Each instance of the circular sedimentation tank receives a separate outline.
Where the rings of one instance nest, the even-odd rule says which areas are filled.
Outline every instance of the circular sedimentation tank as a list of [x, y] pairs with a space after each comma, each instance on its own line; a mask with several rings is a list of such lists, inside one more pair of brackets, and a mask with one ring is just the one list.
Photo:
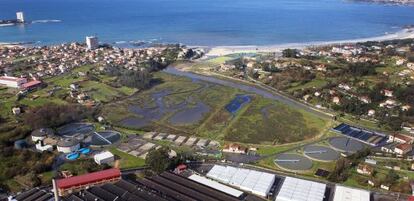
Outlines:
[[335, 138], [330, 138], [328, 141], [331, 147], [336, 150], [342, 152], [350, 153], [354, 153], [361, 150], [365, 148], [364, 144], [356, 140], [350, 138], [344, 137], [333, 137]]
[[308, 158], [304, 156], [298, 154], [290, 153], [284, 153], [276, 156], [274, 163], [280, 168], [287, 171], [297, 172], [310, 170], [312, 167], [312, 161]]
[[67, 124], [57, 129], [57, 135], [61, 136], [62, 137], [73, 137], [79, 135], [86, 135], [94, 131], [95, 129], [94, 125], [93, 124], [85, 123], [69, 123], [71, 124]]
[[88, 137], [84, 142], [89, 145], [92, 146], [105, 146], [114, 144], [120, 141], [121, 137], [121, 135], [119, 132], [113, 131], [98, 131], [100, 132], [95, 132], [89, 136]]
[[329, 147], [318, 145], [309, 145], [304, 147], [304, 151], [303, 152], [305, 156], [313, 160], [325, 162], [335, 161], [335, 160], [339, 159], [340, 155], [338, 152], [333, 149]]

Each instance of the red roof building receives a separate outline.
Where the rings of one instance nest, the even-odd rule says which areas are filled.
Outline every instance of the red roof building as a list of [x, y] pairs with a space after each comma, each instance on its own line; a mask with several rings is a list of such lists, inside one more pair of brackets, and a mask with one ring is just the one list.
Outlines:
[[22, 88], [27, 89], [35, 88], [35, 87], [39, 86], [42, 82], [38, 80], [34, 80], [29, 82], [28, 82], [24, 84], [22, 84]]
[[394, 152], [400, 155], [403, 155], [411, 151], [412, 151], [413, 147], [413, 145], [411, 144], [401, 144], [397, 145], [394, 149]]
[[56, 180], [56, 186], [59, 193], [59, 196], [63, 196], [67, 194], [93, 186], [105, 183], [110, 183], [118, 181], [121, 179], [121, 173], [119, 169], [118, 169], [112, 168], [114, 169], [109, 169], [105, 170], [77, 176]]

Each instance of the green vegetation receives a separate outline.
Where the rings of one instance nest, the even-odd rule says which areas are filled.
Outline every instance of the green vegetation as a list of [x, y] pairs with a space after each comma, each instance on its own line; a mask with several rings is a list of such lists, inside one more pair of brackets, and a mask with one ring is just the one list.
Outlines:
[[175, 165], [175, 161], [170, 159], [169, 153], [171, 150], [167, 147], [162, 147], [159, 149], [151, 150], [148, 154], [146, 159], [145, 161], [151, 169], [153, 171], [157, 173], [161, 173]]
[[239, 141], [247, 143], [261, 143], [265, 142], [273, 144], [280, 144], [304, 140], [311, 138], [321, 133], [327, 122], [324, 120], [311, 115], [308, 113], [296, 110], [284, 105], [267, 99], [259, 98], [255, 98], [247, 107], [246, 111], [241, 111], [237, 121], [232, 124], [228, 129], [228, 133], [225, 140], [234, 141]]
[[72, 173], [74, 175], [80, 175], [92, 172], [94, 172], [109, 168], [109, 166], [105, 165], [97, 165], [93, 159], [89, 158], [81, 158], [74, 161], [68, 162], [67, 162], [61, 166], [59, 168], [60, 171], [68, 171]]
[[189, 108], [193, 107], [196, 103], [200, 101], [208, 105], [211, 110], [198, 122], [193, 124], [175, 125], [169, 122], [170, 117], [176, 113], [169, 111], [160, 119], [153, 122], [141, 129], [148, 130], [152, 130], [182, 134], [189, 134], [216, 140], [224, 140], [256, 144], [280, 144], [299, 141], [312, 138], [320, 134], [327, 124], [326, 120], [318, 118], [307, 112], [295, 109], [285, 105], [257, 95], [252, 95], [253, 101], [243, 107], [234, 115], [228, 112], [224, 107], [238, 94], [243, 94], [243, 92], [232, 88], [201, 82], [194, 82], [187, 78], [175, 76], [163, 73], [156, 73], [154, 78], [162, 81], [161, 83], [148, 90], [143, 91], [127, 99], [105, 105], [102, 111], [103, 115], [113, 124], [123, 128], [122, 120], [132, 117], [140, 120], [144, 117], [130, 111], [130, 106], [136, 105], [140, 107], [144, 107], [149, 108], [157, 106], [156, 101], [151, 94], [160, 93], [168, 93], [162, 100], [165, 106], [171, 106], [178, 105], [185, 101], [189, 101]]
[[[7, 189], [12, 190], [18, 190], [19, 186], [27, 186], [31, 187], [40, 185], [42, 182], [42, 180], [36, 175], [45, 174], [51, 170], [55, 155], [54, 153], [48, 152], [42, 153], [32, 152], [28, 150], [15, 150], [11, 147], [4, 147], [0, 152], [0, 161], [2, 161], [0, 164], [0, 185]], [[49, 181], [46, 177], [43, 182], [47, 182]], [[18, 184], [14, 186], [16, 181]], [[17, 178], [21, 179], [13, 180]]]
[[145, 160], [128, 154], [120, 151], [115, 148], [111, 148], [110, 151], [110, 152], [116, 156], [116, 160], [119, 160], [119, 164], [121, 169], [127, 169], [132, 168], [141, 167], [145, 166]]

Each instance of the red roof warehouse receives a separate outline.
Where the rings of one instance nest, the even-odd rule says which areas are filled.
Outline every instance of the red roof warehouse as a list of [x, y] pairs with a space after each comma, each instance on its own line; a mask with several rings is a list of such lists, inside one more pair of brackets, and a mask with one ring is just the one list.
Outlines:
[[56, 186], [59, 192], [59, 195], [62, 196], [74, 190], [81, 190], [87, 187], [89, 187], [95, 185], [109, 182], [113, 182], [117, 181], [121, 179], [121, 173], [119, 169], [114, 168], [87, 174], [63, 179], [60, 179], [56, 181]]

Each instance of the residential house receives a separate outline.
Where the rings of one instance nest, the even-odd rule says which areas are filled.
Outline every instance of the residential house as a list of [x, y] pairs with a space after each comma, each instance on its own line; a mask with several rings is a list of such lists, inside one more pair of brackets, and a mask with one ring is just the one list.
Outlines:
[[393, 97], [393, 92], [394, 91], [385, 89], [381, 92], [385, 95], [383, 96], [389, 97]]
[[15, 115], [17, 115], [21, 114], [21, 108], [19, 107], [13, 107], [12, 109], [12, 113]]
[[246, 154], [247, 152], [247, 148], [238, 144], [234, 143], [230, 143], [232, 144], [228, 144], [224, 145], [223, 152], [229, 153], [233, 153]]
[[336, 96], [334, 97], [333, 98], [332, 102], [338, 105], [340, 104], [340, 98]]
[[406, 154], [411, 151], [412, 151], [412, 147], [413, 148], [411, 144], [401, 144], [397, 145], [394, 149], [394, 152], [397, 154], [402, 155]]
[[374, 170], [375, 169], [367, 164], [359, 164], [357, 168], [357, 172], [360, 174], [368, 175], [372, 175], [372, 174]]
[[389, 140], [387, 141], [393, 142], [397, 142], [403, 144], [413, 144], [414, 142], [414, 137], [412, 137], [410, 136], [397, 133], [393, 135], [389, 135]]

